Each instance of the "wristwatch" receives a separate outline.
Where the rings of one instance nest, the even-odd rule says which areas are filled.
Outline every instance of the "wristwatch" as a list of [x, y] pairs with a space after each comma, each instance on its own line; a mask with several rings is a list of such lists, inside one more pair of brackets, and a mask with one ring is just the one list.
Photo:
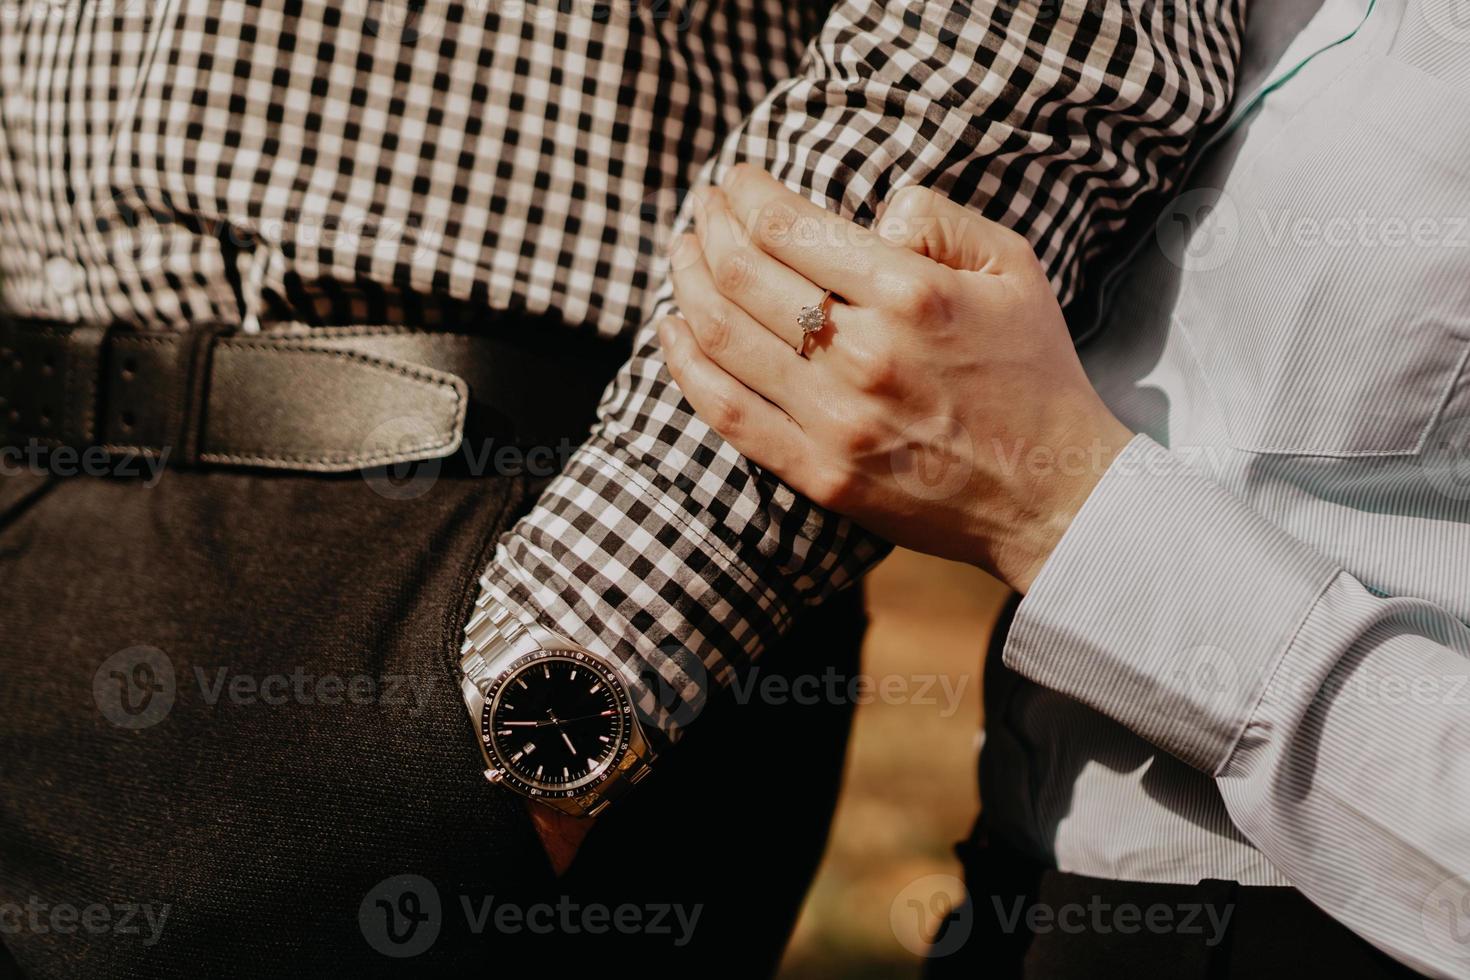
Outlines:
[[463, 696], [478, 728], [489, 781], [570, 815], [594, 817], [650, 773], [653, 756], [640, 724], [627, 687], [615, 663], [535, 623], [521, 623], [504, 606], [493, 605], [478, 611], [467, 627], [460, 665]]

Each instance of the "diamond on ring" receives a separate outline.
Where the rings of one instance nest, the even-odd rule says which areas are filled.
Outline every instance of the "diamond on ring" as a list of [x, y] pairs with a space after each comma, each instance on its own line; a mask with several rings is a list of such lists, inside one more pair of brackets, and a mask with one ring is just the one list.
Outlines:
[[821, 301], [814, 305], [801, 308], [797, 318], [797, 323], [803, 333], [797, 348], [797, 353], [802, 353], [807, 339], [812, 335], [822, 330], [827, 325], [827, 302], [831, 295], [831, 291], [825, 291]]

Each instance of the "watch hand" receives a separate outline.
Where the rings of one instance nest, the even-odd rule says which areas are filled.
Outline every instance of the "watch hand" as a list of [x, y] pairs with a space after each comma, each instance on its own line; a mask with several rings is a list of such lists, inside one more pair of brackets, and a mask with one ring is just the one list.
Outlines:
[[600, 717], [609, 717], [617, 713], [613, 710], [603, 710], [605, 711], [566, 718], [555, 718], [554, 713], [548, 721], [529, 721], [505, 722], [506, 725], [518, 725], [539, 727], [560, 726]]

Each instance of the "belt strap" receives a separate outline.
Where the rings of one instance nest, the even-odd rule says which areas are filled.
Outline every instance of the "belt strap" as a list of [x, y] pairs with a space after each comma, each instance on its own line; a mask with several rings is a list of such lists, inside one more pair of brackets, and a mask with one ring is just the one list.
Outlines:
[[336, 472], [447, 456], [460, 447], [470, 395], [466, 377], [478, 370], [477, 362], [494, 356], [476, 338], [393, 328], [331, 328], [299, 333], [232, 335], [207, 327], [171, 335], [12, 322], [0, 323], [0, 441], [13, 445], [32, 440], [51, 446], [91, 447], [163, 457], [184, 465], [198, 463]]

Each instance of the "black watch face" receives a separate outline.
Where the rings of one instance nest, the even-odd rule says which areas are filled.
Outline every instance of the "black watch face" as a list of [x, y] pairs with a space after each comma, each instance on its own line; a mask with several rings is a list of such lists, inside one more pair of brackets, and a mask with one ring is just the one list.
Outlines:
[[605, 779], [628, 749], [632, 707], [623, 687], [603, 663], [576, 651], [540, 651], [524, 656], [489, 689], [481, 729], [491, 755], [502, 770], [506, 780], [518, 783], [532, 795], [564, 797], [585, 792]]

